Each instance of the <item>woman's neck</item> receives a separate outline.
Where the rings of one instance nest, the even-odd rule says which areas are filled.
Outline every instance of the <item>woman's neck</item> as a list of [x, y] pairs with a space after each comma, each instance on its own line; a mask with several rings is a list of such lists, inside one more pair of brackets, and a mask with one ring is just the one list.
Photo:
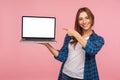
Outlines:
[[93, 31], [91, 30], [93, 29], [89, 29], [87, 30], [83, 30], [83, 34], [84, 32], [83, 37], [87, 37], [91, 35]]

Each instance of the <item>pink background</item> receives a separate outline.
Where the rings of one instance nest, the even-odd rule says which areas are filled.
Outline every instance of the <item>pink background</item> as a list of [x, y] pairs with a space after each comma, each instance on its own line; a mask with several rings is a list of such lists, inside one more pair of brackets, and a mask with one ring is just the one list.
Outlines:
[[95, 16], [95, 21], [94, 30], [99, 34], [103, 36], [105, 40], [105, 44], [97, 56], [97, 62], [100, 78], [102, 80], [120, 80], [120, 50], [120, 35], [119, 37], [120, 31], [120, 0], [0, 0], [0, 80], [57, 80], [58, 75], [61, 64], [59, 61], [55, 60], [49, 51], [43, 46], [39, 44], [31, 43], [22, 43], [20, 42], [21, 36], [21, 16], [31, 15], [34, 16], [55, 16], [57, 20], [57, 28], [56, 37], [57, 43], [52, 45], [56, 48], [60, 49], [63, 43], [64, 37], [66, 33], [66, 32], [61, 29], [64, 27], [69, 27], [73, 28], [75, 20], [75, 16], [78, 9], [85, 6], [89, 7], [94, 14]]

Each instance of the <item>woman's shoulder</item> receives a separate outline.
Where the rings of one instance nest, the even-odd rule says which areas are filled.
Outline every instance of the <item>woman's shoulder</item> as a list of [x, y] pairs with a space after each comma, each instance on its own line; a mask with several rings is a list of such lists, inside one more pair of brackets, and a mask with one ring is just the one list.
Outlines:
[[100, 40], [104, 42], [104, 38], [102, 36], [98, 34], [94, 31], [93, 32], [90, 37], [90, 39], [94, 41], [95, 40]]
[[66, 33], [65, 38], [73, 38], [67, 34]]
[[67, 34], [66, 34], [64, 38], [65, 43], [66, 42], [69, 42], [70, 41], [72, 37]]

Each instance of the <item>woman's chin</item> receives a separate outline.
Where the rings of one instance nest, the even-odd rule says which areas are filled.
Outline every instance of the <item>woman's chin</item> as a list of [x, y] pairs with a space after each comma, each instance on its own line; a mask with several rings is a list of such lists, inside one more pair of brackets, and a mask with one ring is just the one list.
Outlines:
[[82, 29], [86, 31], [88, 30], [91, 29], [87, 27]]

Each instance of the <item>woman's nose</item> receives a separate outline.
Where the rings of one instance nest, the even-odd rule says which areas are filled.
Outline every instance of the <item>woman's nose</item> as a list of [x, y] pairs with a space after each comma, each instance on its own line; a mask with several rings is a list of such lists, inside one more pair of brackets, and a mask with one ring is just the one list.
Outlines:
[[83, 22], [83, 24], [86, 24], [87, 20], [84, 19]]

